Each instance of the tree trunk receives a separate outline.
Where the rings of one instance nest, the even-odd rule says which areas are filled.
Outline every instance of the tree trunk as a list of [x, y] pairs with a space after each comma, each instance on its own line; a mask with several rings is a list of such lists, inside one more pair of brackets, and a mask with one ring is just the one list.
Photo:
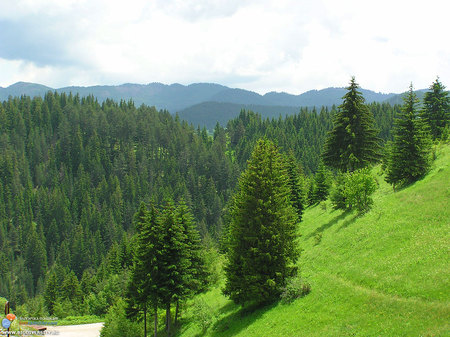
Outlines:
[[167, 336], [171, 336], [171, 317], [170, 306], [170, 302], [169, 302], [166, 307], [166, 320]]
[[147, 337], [147, 307], [148, 306], [144, 305], [144, 337]]
[[158, 311], [157, 305], [155, 305], [155, 311], [154, 328], [154, 337], [157, 337], [158, 321], [158, 313], [157, 309]]

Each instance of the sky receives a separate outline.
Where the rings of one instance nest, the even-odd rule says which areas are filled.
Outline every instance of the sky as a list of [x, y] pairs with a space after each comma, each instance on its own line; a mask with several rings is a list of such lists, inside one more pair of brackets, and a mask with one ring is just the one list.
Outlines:
[[417, 89], [428, 88], [438, 75], [444, 86], [450, 87], [450, 19], [450, 0], [388, 0], [368, 1], [360, 0], [120, 0], [0, 0], [0, 86], [5, 87], [19, 81], [39, 83], [55, 88], [68, 86], [115, 85], [126, 83], [148, 84], [153, 82], [186, 84], [202, 82], [210, 82], [255, 91], [262, 94], [272, 91], [299, 94], [312, 89], [346, 86], [353, 75], [361, 87], [379, 92], [405, 92], [411, 83]]

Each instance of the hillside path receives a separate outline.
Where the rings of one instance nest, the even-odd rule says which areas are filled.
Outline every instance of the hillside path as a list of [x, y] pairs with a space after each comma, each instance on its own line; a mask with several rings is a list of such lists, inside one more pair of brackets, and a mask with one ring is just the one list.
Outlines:
[[54, 336], [67, 337], [99, 337], [101, 328], [103, 327], [103, 323], [94, 323], [92, 324], [75, 325], [65, 326], [48, 326], [46, 331], [54, 331], [60, 333]]

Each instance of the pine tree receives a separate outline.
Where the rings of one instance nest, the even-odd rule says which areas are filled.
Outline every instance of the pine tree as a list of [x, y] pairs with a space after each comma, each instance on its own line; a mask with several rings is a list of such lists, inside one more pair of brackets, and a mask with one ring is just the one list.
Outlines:
[[281, 288], [285, 286], [287, 279], [296, 273], [295, 263], [299, 254], [295, 244], [297, 215], [290, 199], [289, 180], [283, 159], [276, 146], [270, 140], [259, 140], [248, 163], [248, 167], [242, 174], [239, 181], [239, 191], [235, 194], [231, 214], [231, 221], [229, 231], [229, 244], [227, 260], [225, 271], [227, 279], [224, 291], [234, 302], [243, 305], [250, 302], [261, 303], [275, 299], [280, 293]]
[[430, 141], [426, 126], [423, 119], [418, 118], [417, 110], [416, 106], [418, 102], [417, 96], [413, 91], [413, 87], [411, 83], [408, 93], [404, 99], [404, 103], [402, 109], [395, 122], [395, 138], [388, 155], [386, 182], [394, 185], [399, 184], [408, 184], [413, 182], [424, 176], [430, 168]]
[[442, 138], [445, 129], [449, 127], [450, 121], [450, 98], [447, 91], [445, 91], [445, 87], [439, 81], [439, 77], [430, 87], [430, 91], [426, 91], [423, 102], [423, 108], [421, 112], [421, 116], [427, 123], [430, 128], [430, 132], [433, 140]]
[[343, 102], [335, 116], [333, 129], [329, 132], [325, 144], [322, 156], [325, 164], [343, 172], [356, 170], [367, 166], [378, 161], [380, 157], [380, 140], [377, 136], [378, 132], [375, 128], [375, 123], [373, 115], [367, 106], [361, 92], [358, 91], [358, 86], [353, 76], [346, 93], [343, 97]]

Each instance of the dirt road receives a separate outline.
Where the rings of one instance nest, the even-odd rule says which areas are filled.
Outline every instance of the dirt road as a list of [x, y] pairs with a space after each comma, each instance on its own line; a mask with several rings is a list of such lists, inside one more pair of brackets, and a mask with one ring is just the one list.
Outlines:
[[[59, 334], [54, 336], [65, 337], [100, 337], [100, 331], [104, 323], [95, 323], [93, 324], [74, 325], [68, 326], [48, 326], [46, 331], [52, 331], [59, 332]], [[48, 335], [51, 336], [53, 335]]]

